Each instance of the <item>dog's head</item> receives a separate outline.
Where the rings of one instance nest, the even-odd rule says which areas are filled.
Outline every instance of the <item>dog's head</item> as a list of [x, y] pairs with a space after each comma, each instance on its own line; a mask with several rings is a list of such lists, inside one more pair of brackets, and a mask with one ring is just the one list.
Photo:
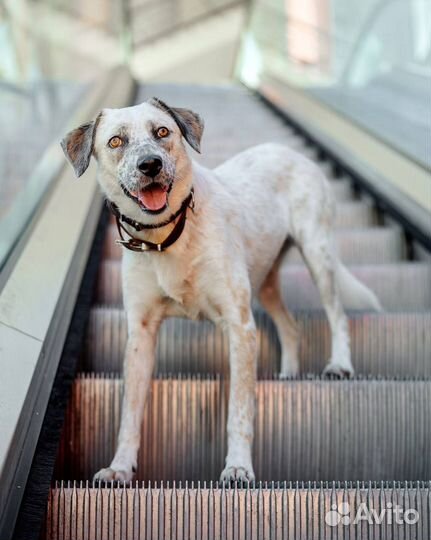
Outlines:
[[195, 151], [200, 152], [200, 142], [203, 130], [203, 122], [199, 115], [190, 110], [170, 107], [160, 100], [154, 98], [149, 101], [136, 106], [120, 109], [104, 109], [94, 121], [83, 125], [73, 130], [61, 141], [61, 145], [77, 176], [81, 176], [88, 167], [92, 154], [98, 162], [98, 179], [108, 198], [117, 204], [121, 212], [139, 221], [143, 212], [151, 218], [145, 221], [156, 222], [156, 215], [164, 219], [164, 215], [170, 215], [169, 206], [180, 204], [190, 191], [191, 177], [191, 162], [183, 143], [183, 137]]

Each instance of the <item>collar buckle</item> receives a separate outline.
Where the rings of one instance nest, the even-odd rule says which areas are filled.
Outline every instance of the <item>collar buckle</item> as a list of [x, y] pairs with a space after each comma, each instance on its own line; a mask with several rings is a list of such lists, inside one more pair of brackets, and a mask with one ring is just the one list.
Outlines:
[[190, 192], [190, 201], [188, 205], [190, 209], [191, 209], [194, 214], [195, 212], [195, 200], [194, 189], [192, 188]]

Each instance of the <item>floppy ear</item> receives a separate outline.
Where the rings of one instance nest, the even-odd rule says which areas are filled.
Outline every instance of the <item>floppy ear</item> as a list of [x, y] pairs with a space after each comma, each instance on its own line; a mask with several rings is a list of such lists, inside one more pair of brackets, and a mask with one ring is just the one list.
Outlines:
[[74, 169], [76, 176], [79, 177], [85, 172], [88, 167], [93, 150], [94, 137], [101, 114], [99, 114], [96, 120], [82, 125], [68, 133], [60, 142], [62, 148], [69, 162], [70, 162]]
[[194, 150], [200, 153], [200, 143], [204, 127], [204, 121], [198, 114], [188, 109], [170, 107], [165, 103], [157, 98], [153, 97], [149, 102], [149, 103], [167, 113], [175, 120], [184, 138]]

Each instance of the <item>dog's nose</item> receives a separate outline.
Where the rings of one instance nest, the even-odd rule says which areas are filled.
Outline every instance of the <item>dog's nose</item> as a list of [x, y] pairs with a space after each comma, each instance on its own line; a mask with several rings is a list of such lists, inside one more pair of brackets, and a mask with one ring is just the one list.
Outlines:
[[162, 168], [162, 160], [158, 157], [154, 155], [146, 156], [146, 157], [139, 160], [137, 164], [138, 169], [145, 175], [153, 178], [159, 173]]

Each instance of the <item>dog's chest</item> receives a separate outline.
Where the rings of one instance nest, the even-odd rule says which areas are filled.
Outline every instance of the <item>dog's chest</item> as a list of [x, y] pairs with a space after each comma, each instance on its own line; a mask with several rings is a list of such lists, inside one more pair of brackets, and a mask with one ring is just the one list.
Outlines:
[[163, 297], [169, 300], [172, 309], [176, 314], [192, 318], [196, 318], [203, 314], [204, 307], [206, 304], [206, 297], [204, 289], [201, 285], [201, 281], [198, 268], [189, 262], [177, 261], [173, 265], [172, 261], [159, 261], [153, 266], [156, 281]]

